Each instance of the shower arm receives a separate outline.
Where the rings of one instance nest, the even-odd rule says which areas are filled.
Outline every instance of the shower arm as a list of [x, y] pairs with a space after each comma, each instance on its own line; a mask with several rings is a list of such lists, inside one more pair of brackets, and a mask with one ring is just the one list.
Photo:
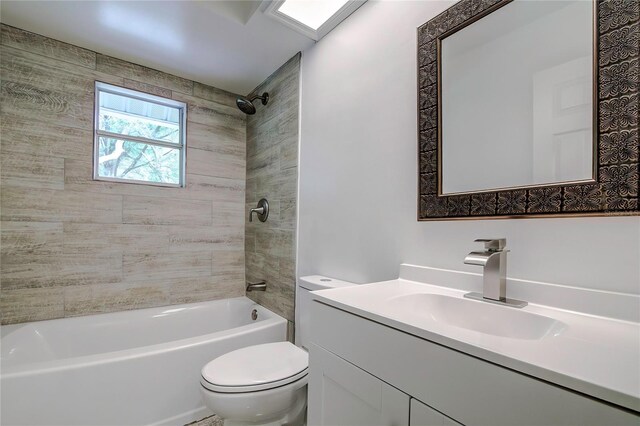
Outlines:
[[269, 96], [267, 92], [266, 92], [261, 95], [254, 95], [253, 97], [249, 98], [249, 101], [252, 102], [257, 99], [259, 99], [261, 100], [263, 105], [266, 105], [269, 99]]

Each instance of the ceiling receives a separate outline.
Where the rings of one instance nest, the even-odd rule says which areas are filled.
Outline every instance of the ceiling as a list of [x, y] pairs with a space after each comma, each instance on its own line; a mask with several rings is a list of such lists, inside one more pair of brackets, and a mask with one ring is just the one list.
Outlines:
[[313, 41], [264, 15], [261, 11], [261, 1], [245, 0], [213, 1], [12, 1], [3, 0], [1, 6], [1, 22], [92, 50], [240, 94], [247, 94], [294, 54], [311, 46]]

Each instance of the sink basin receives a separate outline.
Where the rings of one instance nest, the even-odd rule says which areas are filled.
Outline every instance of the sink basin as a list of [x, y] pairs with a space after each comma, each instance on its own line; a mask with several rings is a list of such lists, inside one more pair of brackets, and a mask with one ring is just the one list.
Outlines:
[[405, 315], [416, 316], [430, 319], [438, 323], [492, 335], [517, 339], [532, 340], [538, 340], [550, 336], [556, 336], [567, 327], [564, 323], [548, 317], [516, 309], [483, 302], [437, 294], [425, 293], [418, 293], [394, 297], [389, 300], [388, 308]]

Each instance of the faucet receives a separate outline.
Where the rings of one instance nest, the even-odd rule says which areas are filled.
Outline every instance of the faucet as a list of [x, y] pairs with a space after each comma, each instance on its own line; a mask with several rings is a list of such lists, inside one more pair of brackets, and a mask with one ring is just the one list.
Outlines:
[[463, 295], [469, 298], [521, 308], [526, 306], [526, 302], [506, 298], [506, 280], [507, 254], [508, 250], [505, 250], [506, 242], [506, 238], [495, 238], [493, 239], [476, 239], [475, 242], [480, 242], [484, 243], [485, 251], [473, 251], [466, 256], [464, 260], [465, 264], [477, 265], [483, 267], [483, 294], [473, 292]]
[[247, 292], [256, 291], [266, 291], [267, 286], [266, 281], [262, 280], [263, 281], [253, 282], [247, 282], [246, 290]]

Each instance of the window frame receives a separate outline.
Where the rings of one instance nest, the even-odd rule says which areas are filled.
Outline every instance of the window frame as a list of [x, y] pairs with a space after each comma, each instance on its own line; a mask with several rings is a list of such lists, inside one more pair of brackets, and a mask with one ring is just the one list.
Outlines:
[[[184, 188], [186, 184], [186, 146], [187, 104], [182, 102], [98, 81], [95, 81], [94, 114], [93, 172], [93, 180], [100, 181], [148, 185], [163, 187]], [[179, 150], [179, 183], [166, 183], [141, 180], [99, 176], [99, 143], [100, 137], [109, 138], [175, 149]], [[117, 95], [178, 109], [179, 113], [179, 143], [167, 142], [135, 136], [131, 136], [100, 130], [100, 96], [103, 92]]]

